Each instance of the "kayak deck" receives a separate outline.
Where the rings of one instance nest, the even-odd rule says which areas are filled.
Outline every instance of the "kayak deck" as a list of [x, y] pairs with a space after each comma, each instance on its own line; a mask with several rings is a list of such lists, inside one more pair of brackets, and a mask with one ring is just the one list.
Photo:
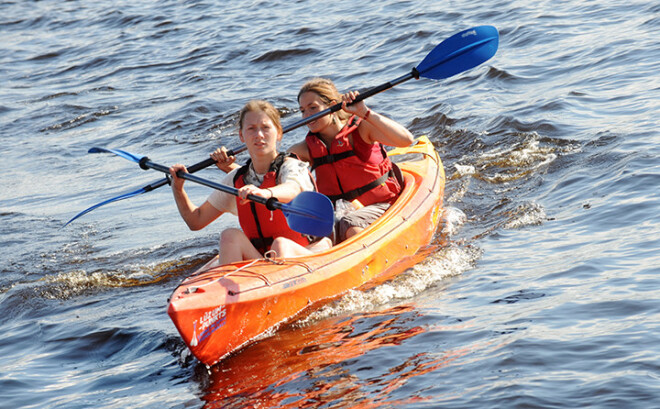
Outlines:
[[351, 289], [359, 287], [377, 278], [380, 280], [401, 272], [423, 259], [427, 252], [422, 250], [430, 244], [440, 219], [445, 178], [442, 164], [430, 141], [425, 137], [420, 137], [412, 147], [394, 149], [388, 153], [401, 169], [405, 185], [400, 197], [381, 217], [361, 233], [325, 251], [308, 256], [287, 259], [267, 258], [240, 262], [219, 266], [216, 258], [184, 280], [171, 296], [168, 313], [183, 339], [195, 357], [210, 366], [265, 332], [290, 319], [312, 305], [341, 295]]

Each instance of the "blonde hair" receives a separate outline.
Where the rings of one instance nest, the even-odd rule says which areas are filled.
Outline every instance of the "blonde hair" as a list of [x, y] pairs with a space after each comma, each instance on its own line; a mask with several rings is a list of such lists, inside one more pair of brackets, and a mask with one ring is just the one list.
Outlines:
[[[306, 82], [301, 88], [298, 94], [298, 103], [302, 95], [307, 92], [312, 92], [318, 95], [322, 102], [326, 105], [330, 106], [342, 102], [341, 94], [340, 94], [335, 85], [331, 80], [324, 78], [315, 78]], [[351, 115], [343, 110], [340, 110], [336, 112], [340, 120], [344, 121], [348, 119]]]
[[251, 100], [247, 102], [240, 112], [238, 126], [241, 130], [243, 125], [245, 115], [249, 112], [264, 112], [271, 120], [277, 129], [279, 134], [283, 134], [283, 129], [281, 124], [279, 111], [271, 104], [264, 100]]

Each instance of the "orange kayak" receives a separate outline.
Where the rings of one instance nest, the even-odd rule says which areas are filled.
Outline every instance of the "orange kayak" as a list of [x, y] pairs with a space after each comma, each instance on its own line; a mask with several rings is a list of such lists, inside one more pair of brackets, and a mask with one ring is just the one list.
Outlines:
[[442, 163], [430, 141], [425, 137], [420, 137], [411, 147], [393, 149], [387, 153], [401, 170], [404, 178], [405, 186], [400, 196], [384, 215], [361, 233], [325, 251], [308, 256], [287, 259], [269, 258], [219, 265], [216, 258], [184, 280], [171, 295], [168, 313], [184, 341], [195, 357], [204, 364], [213, 365], [224, 357], [305, 310], [342, 295], [349, 290], [367, 285], [372, 285], [401, 272], [417, 263], [427, 254], [441, 216], [445, 179]]

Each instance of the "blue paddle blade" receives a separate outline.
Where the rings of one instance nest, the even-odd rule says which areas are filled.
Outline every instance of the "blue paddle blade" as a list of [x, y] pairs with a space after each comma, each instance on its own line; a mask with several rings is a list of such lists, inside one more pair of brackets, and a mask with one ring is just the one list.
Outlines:
[[127, 193], [111, 198], [99, 203], [92, 206], [84, 210], [76, 215], [66, 223], [63, 227], [65, 227], [72, 222], [78, 218], [106, 204], [125, 199], [147, 192], [146, 188], [140, 188], [140, 189]]
[[301, 193], [293, 200], [286, 204], [282, 203], [281, 208], [291, 229], [300, 233], [320, 237], [329, 236], [332, 232], [334, 224], [334, 211], [332, 203], [328, 197], [322, 194], [315, 192], [306, 191]]
[[462, 31], [448, 38], [435, 47], [416, 68], [420, 76], [437, 80], [447, 78], [472, 68], [490, 59], [496, 52], [498, 48], [499, 36], [497, 29], [493, 26], [485, 25]]
[[88, 150], [88, 153], [111, 153], [134, 162], [139, 163], [142, 157], [120, 149], [110, 149], [97, 147], [93, 147]]

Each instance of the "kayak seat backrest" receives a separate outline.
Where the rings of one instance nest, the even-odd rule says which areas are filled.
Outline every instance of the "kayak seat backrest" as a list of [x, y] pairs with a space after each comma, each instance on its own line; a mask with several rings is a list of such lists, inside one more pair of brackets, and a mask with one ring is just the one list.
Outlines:
[[401, 169], [398, 167], [396, 163], [392, 162], [392, 170], [397, 180], [402, 188], [402, 190], [405, 186], [405, 180], [402, 173]]

